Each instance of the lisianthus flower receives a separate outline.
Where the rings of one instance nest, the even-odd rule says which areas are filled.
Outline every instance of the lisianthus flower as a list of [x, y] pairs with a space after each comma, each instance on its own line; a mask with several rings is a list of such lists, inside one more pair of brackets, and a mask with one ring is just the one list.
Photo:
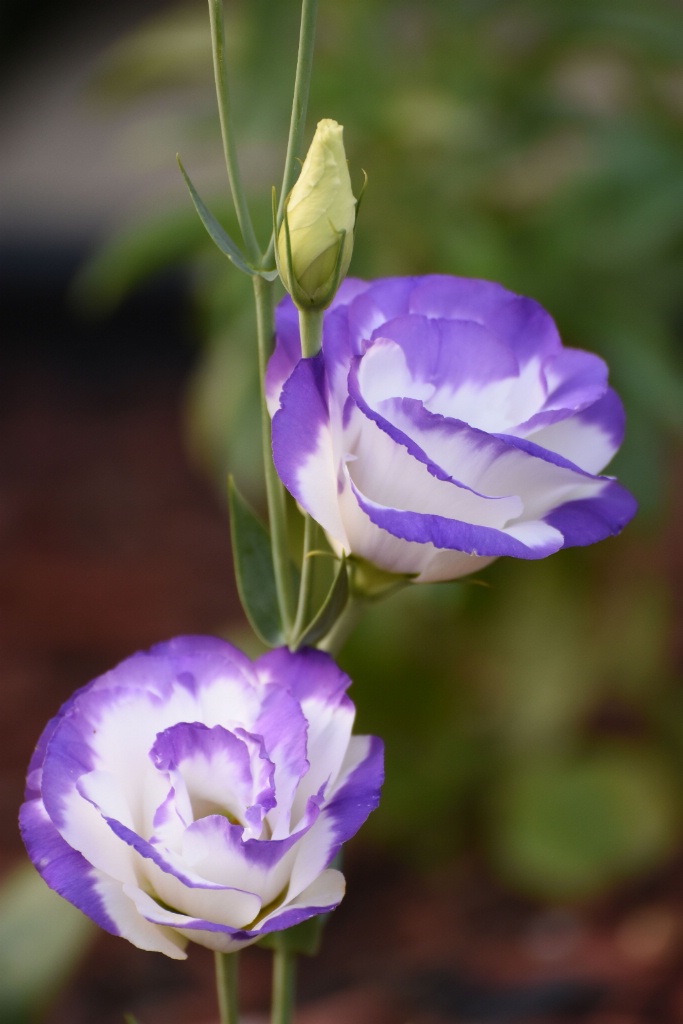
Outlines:
[[32, 759], [19, 823], [29, 855], [46, 882], [105, 929], [143, 948], [183, 959], [188, 940], [226, 953], [335, 907], [344, 894], [344, 875], [329, 866], [343, 842], [354, 834], [378, 802], [382, 773], [382, 742], [372, 737], [351, 735], [355, 708], [345, 693], [350, 681], [327, 655], [315, 650], [269, 652], [253, 663], [230, 643], [207, 637], [181, 637], [132, 656], [76, 693], [47, 725]]
[[278, 475], [303, 509], [323, 526], [335, 550], [360, 557], [388, 572], [408, 575], [423, 582], [453, 579], [478, 570], [501, 555], [540, 559], [564, 547], [591, 544], [620, 531], [636, 512], [635, 499], [611, 477], [600, 475], [622, 442], [625, 418], [621, 401], [608, 384], [606, 363], [591, 353], [563, 347], [553, 319], [536, 303], [491, 282], [444, 276], [345, 281], [325, 317], [321, 354], [302, 361], [296, 311], [287, 297], [277, 309], [277, 345], [268, 367], [267, 392], [273, 423], [273, 452]]

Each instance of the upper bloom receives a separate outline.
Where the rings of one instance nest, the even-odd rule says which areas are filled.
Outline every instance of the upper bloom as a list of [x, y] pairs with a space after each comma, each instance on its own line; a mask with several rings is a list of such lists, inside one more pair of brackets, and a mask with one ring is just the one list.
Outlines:
[[142, 947], [182, 959], [188, 939], [225, 953], [337, 906], [345, 892], [343, 875], [328, 866], [344, 841], [354, 834], [378, 802], [382, 775], [382, 743], [373, 737], [351, 736], [355, 708], [344, 692], [350, 681], [327, 655], [317, 651], [272, 650], [254, 663], [226, 641], [205, 637], [180, 637], [133, 656], [77, 692], [46, 726], [30, 765], [20, 824], [29, 855], [47, 883], [104, 928]]
[[[287, 227], [283, 221], [278, 238], [278, 263], [283, 282], [300, 306], [307, 308], [323, 308], [329, 304], [338, 284], [346, 274], [352, 256], [356, 201], [353, 195], [343, 142], [343, 127], [333, 120], [325, 119], [319, 122], [299, 177], [286, 201], [285, 208]], [[290, 278], [287, 245], [287, 229], [290, 241], [292, 278]]]
[[487, 281], [441, 276], [364, 281], [349, 279], [342, 286], [325, 318], [321, 354], [302, 361], [296, 313], [287, 297], [277, 309], [277, 345], [267, 371], [267, 391], [273, 423], [273, 453], [279, 476], [302, 507], [324, 527], [334, 549], [362, 557], [390, 573], [413, 575], [419, 581], [448, 580], [473, 572], [502, 554], [536, 560], [565, 547], [590, 544], [620, 531], [636, 512], [635, 499], [611, 477], [599, 475], [619, 447], [624, 431], [624, 407], [608, 384], [606, 363], [593, 354], [563, 347], [553, 320], [537, 303]]

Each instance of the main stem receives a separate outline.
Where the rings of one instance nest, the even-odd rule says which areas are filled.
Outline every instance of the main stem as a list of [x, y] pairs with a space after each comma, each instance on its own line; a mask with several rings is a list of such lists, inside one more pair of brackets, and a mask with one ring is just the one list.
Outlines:
[[249, 257], [256, 267], [260, 264], [261, 254], [249, 211], [242, 182], [232, 128], [230, 98], [227, 74], [223, 0], [208, 0], [211, 30], [213, 60], [217, 99], [226, 167], [233, 200], [242, 237]]
[[271, 1024], [291, 1024], [294, 1005], [296, 956], [287, 948], [286, 943], [282, 942], [275, 948], [273, 956], [273, 982], [271, 1020]]
[[[318, 0], [303, 0], [302, 7], [297, 63], [289, 133], [282, 183], [277, 212], [277, 230], [282, 222], [285, 201], [294, 184], [296, 173], [296, 162], [302, 151], [313, 61]], [[266, 265], [271, 260], [275, 239], [273, 235], [265, 259]]]
[[366, 603], [363, 599], [351, 595], [342, 614], [325, 637], [315, 646], [336, 658], [349, 637], [353, 632], [361, 619], [366, 607]]
[[265, 395], [265, 372], [272, 348], [274, 332], [273, 307], [273, 289], [270, 283], [257, 276], [252, 279], [255, 299], [260, 388], [261, 426], [264, 470], [274, 572], [278, 604], [284, 631], [287, 638], [291, 637], [296, 611], [287, 532], [287, 517], [284, 488], [277, 474], [273, 461], [271, 439], [271, 422]]
[[317, 355], [321, 348], [324, 314], [324, 310], [311, 309], [299, 311], [299, 322], [302, 356], [306, 358]]
[[227, 954], [215, 952], [215, 961], [216, 982], [220, 1020], [220, 1024], [239, 1024], [238, 975], [238, 953]]
[[317, 534], [317, 524], [310, 516], [306, 514], [304, 525], [304, 533], [302, 554], [301, 577], [299, 591], [296, 617], [293, 629], [293, 641], [297, 644], [307, 623], [313, 583], [314, 563], [313, 551]]

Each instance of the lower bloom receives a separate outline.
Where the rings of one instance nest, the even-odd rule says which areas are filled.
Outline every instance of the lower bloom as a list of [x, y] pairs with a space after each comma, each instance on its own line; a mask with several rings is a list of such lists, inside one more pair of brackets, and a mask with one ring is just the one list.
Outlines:
[[181, 637], [132, 656], [76, 693], [45, 728], [30, 765], [20, 824], [27, 851], [46, 883], [108, 931], [126, 938], [139, 947], [183, 959], [188, 940], [226, 953], [336, 907], [344, 895], [343, 874], [329, 866], [344, 841], [353, 835], [378, 803], [383, 774], [383, 747], [378, 738], [351, 735], [355, 709], [345, 692], [350, 681], [329, 656], [318, 651], [273, 650], [253, 662], [229, 643], [210, 637]]

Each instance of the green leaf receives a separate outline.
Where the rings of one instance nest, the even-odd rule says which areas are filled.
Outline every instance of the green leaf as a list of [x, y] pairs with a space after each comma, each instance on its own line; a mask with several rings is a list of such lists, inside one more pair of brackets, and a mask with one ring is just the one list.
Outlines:
[[236, 580], [240, 599], [251, 626], [261, 639], [270, 646], [278, 646], [284, 643], [284, 634], [280, 617], [269, 533], [250, 506], [240, 494], [231, 476], [228, 485], [231, 536]]
[[[248, 263], [243, 253], [203, 202], [192, 183], [184, 168], [179, 156], [177, 155], [176, 159], [189, 191], [193, 203], [203, 225], [211, 238], [219, 249], [238, 269], [251, 276], [258, 276], [261, 272], [257, 270]], [[263, 277], [272, 272], [264, 272]]]
[[8, 875], [0, 889], [0, 1019], [6, 1024], [35, 1020], [63, 986], [81, 958], [95, 929], [91, 921], [49, 888], [31, 865], [25, 863]]
[[[349, 588], [346, 558], [342, 556], [335, 578], [321, 607], [313, 619], [305, 629], [297, 640], [296, 646], [312, 646], [327, 634], [341, 615], [347, 603], [349, 594]], [[313, 553], [310, 557], [317, 557]]]
[[124, 1020], [125, 1024], [141, 1024], [133, 1015], [129, 1014], [124, 1014]]

